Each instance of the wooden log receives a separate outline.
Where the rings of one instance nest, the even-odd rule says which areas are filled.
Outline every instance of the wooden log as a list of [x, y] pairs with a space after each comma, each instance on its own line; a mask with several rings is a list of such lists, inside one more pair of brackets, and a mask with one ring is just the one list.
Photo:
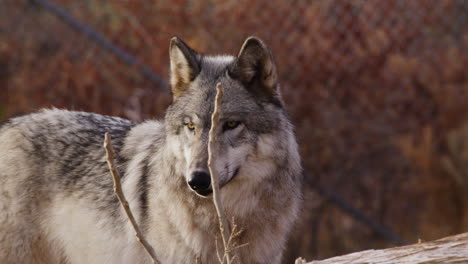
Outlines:
[[389, 264], [437, 264], [464, 263], [468, 263], [468, 233], [465, 233], [448, 237], [434, 241], [415, 244], [406, 246], [375, 250], [368, 250], [322, 260], [307, 262], [301, 260], [297, 260], [296, 263], [305, 264], [341, 264], [345, 263], [360, 264], [382, 263]]

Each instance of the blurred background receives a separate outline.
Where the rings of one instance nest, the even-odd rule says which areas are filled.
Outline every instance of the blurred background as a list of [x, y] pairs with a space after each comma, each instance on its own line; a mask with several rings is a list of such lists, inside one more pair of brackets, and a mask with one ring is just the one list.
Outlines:
[[306, 0], [294, 1], [268, 0], [206, 0], [144, 1], [0, 0], [0, 121], [46, 107], [56, 107], [115, 115], [139, 121], [150, 118], [161, 118], [171, 100], [168, 86], [168, 46], [171, 36], [178, 35], [199, 52], [237, 54], [245, 38], [253, 34], [261, 38], [271, 47], [275, 57], [287, 108], [295, 125], [306, 174], [305, 203], [302, 216], [290, 240], [286, 264], [299, 255], [311, 260], [372, 248], [381, 248], [433, 239], [468, 231], [468, 0], [397, 0], [375, 1]]

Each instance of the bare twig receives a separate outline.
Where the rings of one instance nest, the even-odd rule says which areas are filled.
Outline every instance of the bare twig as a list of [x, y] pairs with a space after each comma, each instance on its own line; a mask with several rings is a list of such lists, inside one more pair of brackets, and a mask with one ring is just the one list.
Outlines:
[[[234, 240], [238, 238], [244, 231], [244, 229], [236, 230], [238, 229], [234, 216], [231, 221], [231, 233], [229, 237], [227, 250], [228, 252], [232, 252], [237, 249], [247, 246], [249, 244], [248, 242], [240, 245], [237, 244]], [[231, 260], [233, 262], [235, 261], [233, 261], [236, 256], [234, 255]]]
[[119, 174], [114, 163], [114, 158], [115, 154], [111, 142], [111, 137], [106, 131], [104, 139], [104, 146], [106, 153], [106, 160], [109, 167], [110, 172], [112, 176], [114, 185], [114, 192], [118, 198], [121, 205], [124, 209], [127, 216], [130, 221], [135, 232], [136, 237], [153, 261], [154, 264], [159, 264], [160, 262], [158, 260], [155, 252], [151, 245], [147, 242], [137, 224], [132, 212], [126, 199], [123, 193]]
[[228, 264], [230, 264], [231, 260], [228, 248], [229, 248], [229, 240], [230, 234], [228, 222], [224, 213], [221, 198], [219, 195], [219, 191], [218, 174], [216, 170], [214, 165], [213, 154], [215, 152], [216, 136], [216, 132], [219, 126], [219, 116], [221, 111], [220, 106], [223, 95], [223, 88], [219, 82], [216, 87], [216, 91], [215, 104], [213, 113], [211, 117], [211, 127], [209, 132], [208, 151], [208, 167], [210, 172], [213, 192], [213, 201], [217, 212], [221, 234], [223, 242], [224, 247], [224, 251], [223, 264], [225, 259]]
[[304, 258], [300, 257], [295, 260], [295, 264], [306, 264], [306, 260]]
[[223, 259], [220, 254], [218, 244], [218, 237], [219, 236], [215, 235], [215, 248], [217, 256], [219, 263], [223, 263], [224, 262]]
[[233, 254], [234, 251], [238, 249], [246, 246], [249, 244], [248, 242], [240, 245], [239, 246], [235, 240], [236, 239], [242, 234], [244, 230], [243, 229], [237, 230], [237, 226], [235, 222], [235, 218], [233, 217], [231, 221], [231, 233], [228, 240], [227, 246], [228, 247], [224, 248], [224, 252], [223, 257], [221, 257], [218, 246], [218, 236], [215, 236], [215, 243], [216, 251], [219, 263], [223, 263], [227, 253], [229, 253], [231, 263], [235, 263], [235, 258], [236, 260], [237, 255]]

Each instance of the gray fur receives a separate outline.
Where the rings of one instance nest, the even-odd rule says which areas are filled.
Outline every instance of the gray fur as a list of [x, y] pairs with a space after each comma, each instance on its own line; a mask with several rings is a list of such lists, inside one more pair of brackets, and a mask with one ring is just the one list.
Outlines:
[[[215, 159], [220, 176], [221, 194], [228, 219], [234, 217], [237, 225], [245, 230], [237, 243], [249, 243], [235, 252], [238, 263], [280, 263], [287, 236], [298, 214], [301, 200], [301, 166], [292, 127], [283, 108], [272, 57], [265, 45], [259, 39], [249, 38], [244, 46], [263, 55], [244, 57], [242, 50], [239, 57], [221, 56], [205, 56], [197, 53], [179, 39], [171, 40], [171, 78], [174, 100], [168, 109], [164, 121], [149, 121], [138, 124], [123, 119], [94, 114], [53, 109], [9, 120], [0, 127], [0, 263], [151, 263], [134, 237], [133, 232], [114, 194], [102, 144], [104, 132], [110, 132], [117, 155], [117, 166], [123, 176], [123, 188], [131, 207], [147, 238], [154, 248], [162, 263], [194, 263], [197, 257], [203, 263], [216, 263], [215, 238], [219, 233], [217, 219], [211, 197], [200, 195], [189, 188], [187, 181], [194, 170], [207, 169], [207, 142], [216, 84], [220, 82], [225, 89], [221, 117], [222, 126], [216, 134], [220, 143], [216, 147]], [[228, 121], [240, 122], [236, 128], [225, 127]], [[186, 127], [190, 121], [196, 126], [192, 131]]]

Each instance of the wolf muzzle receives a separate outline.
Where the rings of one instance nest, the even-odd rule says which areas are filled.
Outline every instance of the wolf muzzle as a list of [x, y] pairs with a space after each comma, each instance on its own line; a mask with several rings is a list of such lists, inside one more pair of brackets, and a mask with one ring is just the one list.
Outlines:
[[200, 195], [204, 196], [208, 196], [212, 191], [211, 187], [210, 189], [211, 184], [211, 180], [210, 175], [208, 172], [204, 171], [194, 171], [190, 176], [190, 180], [189, 178], [188, 184], [192, 190], [193, 190]]

